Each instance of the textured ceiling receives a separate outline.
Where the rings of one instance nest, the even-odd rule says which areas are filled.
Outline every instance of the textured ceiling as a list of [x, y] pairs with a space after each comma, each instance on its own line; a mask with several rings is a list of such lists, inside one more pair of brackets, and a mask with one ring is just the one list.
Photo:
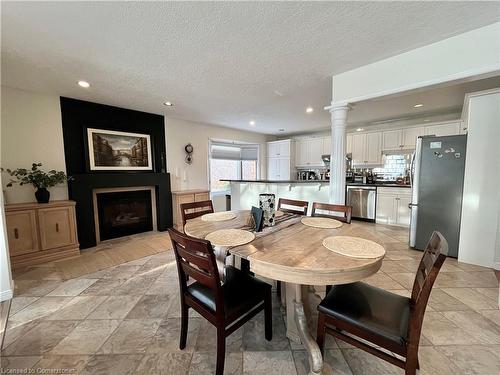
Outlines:
[[[71, 2], [36, 3], [2, 2], [2, 85], [83, 99], [162, 114], [167, 116], [274, 134], [281, 128], [294, 132], [323, 128], [329, 124], [328, 114], [321, 109], [331, 100], [330, 76], [335, 74], [498, 21], [500, 3], [468, 2], [186, 2]], [[92, 87], [87, 90], [77, 87], [76, 80], [88, 80]], [[305, 115], [305, 107], [310, 105], [316, 109], [311, 115]], [[170, 109], [161, 104], [167, 99], [176, 105]], [[256, 127], [249, 127], [249, 120], [256, 120]]]

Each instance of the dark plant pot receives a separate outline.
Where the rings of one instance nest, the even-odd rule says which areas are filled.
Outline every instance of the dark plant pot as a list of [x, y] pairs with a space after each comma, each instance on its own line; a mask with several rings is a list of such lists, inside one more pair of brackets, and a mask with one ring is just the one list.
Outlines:
[[38, 188], [36, 192], [35, 191], [35, 196], [37, 200], [38, 203], [48, 203], [50, 199], [50, 192], [45, 188]]

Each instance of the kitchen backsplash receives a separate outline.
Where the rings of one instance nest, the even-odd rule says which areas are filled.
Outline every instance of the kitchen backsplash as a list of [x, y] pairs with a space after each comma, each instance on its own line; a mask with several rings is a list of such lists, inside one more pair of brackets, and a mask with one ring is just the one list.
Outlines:
[[372, 172], [377, 174], [378, 179], [390, 180], [394, 180], [398, 177], [403, 177], [407, 175], [409, 171], [411, 162], [412, 155], [410, 152], [405, 154], [393, 154], [383, 155], [384, 166], [377, 168], [373, 168]]

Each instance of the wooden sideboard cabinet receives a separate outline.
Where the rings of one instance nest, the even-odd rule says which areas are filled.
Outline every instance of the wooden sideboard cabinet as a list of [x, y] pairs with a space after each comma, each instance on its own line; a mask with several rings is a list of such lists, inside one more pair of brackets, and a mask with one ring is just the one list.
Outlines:
[[10, 256], [12, 268], [17, 268], [56, 260], [67, 257], [79, 255], [79, 246], [77, 232], [74, 201], [53, 201], [45, 204], [33, 203], [9, 204], [5, 206], [6, 223]]
[[210, 200], [210, 195], [208, 190], [183, 190], [179, 191], [172, 191], [173, 211], [173, 219], [175, 228], [182, 231], [183, 226], [182, 223], [182, 217], [180, 207], [181, 204], [185, 203], [189, 203]]

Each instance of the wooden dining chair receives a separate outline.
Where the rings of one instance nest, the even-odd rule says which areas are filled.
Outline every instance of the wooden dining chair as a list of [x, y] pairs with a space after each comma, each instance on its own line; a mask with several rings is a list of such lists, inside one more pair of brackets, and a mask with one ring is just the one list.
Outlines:
[[188, 203], [184, 203], [180, 205], [182, 221], [184, 226], [187, 220], [199, 217], [205, 214], [214, 212], [212, 200], [207, 200], [203, 201]]
[[[265, 337], [269, 342], [272, 338], [272, 313], [271, 290], [270, 285], [231, 266], [226, 266], [224, 284], [221, 284], [220, 278], [213, 249], [209, 241], [190, 237], [174, 229], [168, 229], [175, 254], [180, 286], [181, 312], [181, 328], [179, 349], [185, 349], [188, 330], [188, 311], [191, 307], [217, 328], [217, 348], [216, 375], [222, 375], [224, 370], [225, 350], [225, 341], [227, 337], [264, 309], [265, 329]], [[196, 281], [188, 285], [185, 279], [187, 275]]]
[[[411, 298], [406, 297], [383, 290], [361, 282], [334, 286], [319, 305], [318, 310], [317, 342], [322, 352], [324, 347], [325, 333], [329, 334], [404, 369], [406, 375], [414, 375], [419, 368], [418, 351], [423, 319], [429, 296], [436, 278], [448, 252], [448, 245], [446, 239], [438, 232], [433, 232], [419, 265], [414, 282], [412, 291]], [[397, 357], [391, 353], [399, 354], [403, 359]]]
[[[287, 199], [283, 198], [279, 198], [278, 203], [277, 210], [279, 210], [283, 212], [291, 213], [301, 215], [307, 215], [307, 212], [309, 203], [306, 201]], [[288, 207], [283, 207], [283, 206], [287, 206]]]
[[[322, 203], [314, 202], [312, 208], [311, 216], [316, 217], [325, 217], [335, 219], [345, 223], [350, 224], [351, 222], [352, 210], [352, 206], [342, 205], [337, 205]], [[336, 213], [344, 213], [341, 217]], [[319, 209], [322, 212], [318, 212]]]

